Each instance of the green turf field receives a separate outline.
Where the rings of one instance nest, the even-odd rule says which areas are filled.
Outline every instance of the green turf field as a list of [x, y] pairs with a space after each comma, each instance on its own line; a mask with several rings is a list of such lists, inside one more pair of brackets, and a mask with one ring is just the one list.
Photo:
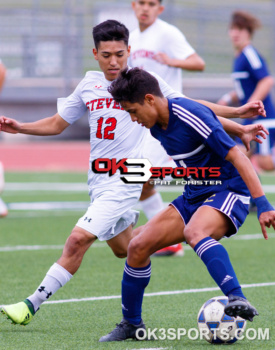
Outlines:
[[[43, 304], [33, 321], [27, 327], [11, 325], [2, 314], [0, 320], [0, 349], [10, 350], [33, 349], [115, 349], [119, 350], [134, 349], [209, 349], [218, 346], [209, 344], [204, 340], [192, 340], [185, 336], [178, 340], [172, 340], [141, 342], [128, 341], [121, 343], [99, 343], [98, 339], [111, 330], [121, 318], [120, 295], [120, 286], [124, 264], [124, 259], [115, 258], [105, 243], [98, 242], [87, 252], [80, 269], [71, 281], [49, 300], [57, 303]], [[60, 210], [10, 210], [8, 217], [0, 220], [0, 286], [0, 304], [19, 302], [35, 291], [51, 264], [59, 258], [64, 243], [72, 228], [84, 210]], [[183, 257], [165, 258], [152, 258], [152, 279], [145, 293], [186, 291], [178, 294], [150, 296], [144, 297], [143, 316], [147, 328], [183, 328], [187, 329], [195, 328], [198, 310], [205, 301], [222, 293], [218, 291], [205, 292], [200, 289], [216, 287], [203, 264], [188, 246]], [[275, 262], [274, 254], [275, 238], [274, 232], [267, 242], [259, 237], [260, 227], [255, 214], [251, 214], [237, 236], [244, 239], [231, 239], [221, 241], [228, 251], [241, 284], [247, 285], [256, 284], [257, 286], [244, 289], [245, 294], [257, 308], [260, 314], [252, 323], [247, 323], [247, 328], [269, 328], [270, 340], [242, 340], [231, 346], [235, 349], [275, 349], [275, 343], [275, 276], [274, 272]], [[89, 199], [85, 190], [86, 174], [19, 174], [7, 173], [6, 177], [7, 185], [3, 198], [7, 203], [34, 202], [78, 201], [88, 203]], [[12, 190], [12, 183], [83, 183], [85, 188], [78, 191], [38, 190]], [[169, 201], [178, 195], [174, 193], [166, 192], [162, 194], [165, 201]], [[265, 184], [275, 184], [274, 176], [262, 177]], [[269, 199], [275, 204], [275, 194], [268, 194]], [[140, 215], [139, 225], [145, 222], [144, 214]], [[81, 302], [82, 297], [90, 300]], [[263, 286], [260, 283], [272, 284]]]

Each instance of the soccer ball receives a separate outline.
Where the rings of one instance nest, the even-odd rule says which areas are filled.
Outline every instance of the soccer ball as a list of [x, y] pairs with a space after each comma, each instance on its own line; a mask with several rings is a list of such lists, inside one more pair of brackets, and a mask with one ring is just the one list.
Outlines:
[[224, 313], [224, 308], [228, 302], [228, 298], [225, 296], [218, 296], [210, 299], [204, 303], [199, 312], [197, 321], [199, 330], [202, 337], [210, 343], [218, 344], [227, 343], [232, 343], [236, 342], [243, 333], [245, 329], [246, 325], [246, 321], [238, 316], [239, 317], [234, 318], [229, 316]]

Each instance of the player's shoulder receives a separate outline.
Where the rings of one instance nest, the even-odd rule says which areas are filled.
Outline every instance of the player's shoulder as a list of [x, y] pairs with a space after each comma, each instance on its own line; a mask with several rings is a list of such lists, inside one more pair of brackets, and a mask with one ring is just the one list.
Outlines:
[[97, 71], [87, 71], [84, 77], [80, 83], [79, 85], [82, 90], [84, 89], [93, 90], [98, 90], [107, 89], [106, 80], [104, 75], [103, 72]]
[[261, 67], [263, 63], [263, 59], [260, 54], [255, 47], [251, 45], [248, 45], [243, 49], [242, 53], [243, 55], [254, 70], [255, 69], [261, 68]]
[[213, 114], [212, 110], [210, 109], [206, 106], [194, 100], [184, 97], [176, 97], [178, 98], [169, 99], [171, 107], [172, 110], [174, 114], [187, 115], [189, 115], [189, 117], [194, 117], [196, 116], [202, 119], [203, 119], [211, 114]]
[[83, 80], [88, 81], [86, 80], [90, 81], [97, 80], [101, 79], [99, 80], [104, 80], [104, 76], [103, 72], [97, 71], [87, 71], [83, 79]]
[[169, 35], [173, 34], [176, 35], [180, 34], [183, 35], [179, 28], [178, 28], [174, 25], [162, 20], [158, 18], [155, 23], [155, 28], [157, 28], [159, 32], [165, 35]]

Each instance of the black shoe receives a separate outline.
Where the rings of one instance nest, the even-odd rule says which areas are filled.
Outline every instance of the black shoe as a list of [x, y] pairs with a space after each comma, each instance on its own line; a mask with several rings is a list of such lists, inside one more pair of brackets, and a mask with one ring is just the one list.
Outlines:
[[256, 309], [244, 298], [238, 296], [230, 295], [229, 296], [229, 301], [224, 310], [227, 315], [235, 317], [239, 316], [244, 319], [248, 320], [252, 322], [254, 316], [259, 315]]
[[137, 337], [144, 339], [144, 332], [146, 332], [146, 330], [145, 325], [141, 319], [141, 324], [137, 325], [130, 324], [127, 320], [123, 319], [122, 320], [120, 324], [116, 324], [116, 328], [114, 328], [111, 332], [106, 335], [101, 337], [98, 342], [122, 341], [131, 338], [136, 340], [140, 340]]

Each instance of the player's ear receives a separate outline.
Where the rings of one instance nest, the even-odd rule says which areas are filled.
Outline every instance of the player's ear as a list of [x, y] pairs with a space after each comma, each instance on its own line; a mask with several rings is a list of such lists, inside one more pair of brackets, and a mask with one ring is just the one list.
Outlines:
[[159, 8], [158, 15], [160, 15], [164, 10], [165, 8], [162, 4]]
[[146, 94], [144, 100], [145, 98], [145, 102], [146, 102], [151, 106], [154, 104], [155, 100], [154, 96], [151, 94]]
[[94, 49], [93, 47], [93, 52], [95, 60], [98, 60], [98, 52], [95, 47]]
[[128, 44], [127, 53], [128, 58], [130, 55], [131, 50], [131, 46], [129, 45]]
[[136, 1], [132, 1], [131, 4], [133, 11], [137, 10], [136, 9]]

